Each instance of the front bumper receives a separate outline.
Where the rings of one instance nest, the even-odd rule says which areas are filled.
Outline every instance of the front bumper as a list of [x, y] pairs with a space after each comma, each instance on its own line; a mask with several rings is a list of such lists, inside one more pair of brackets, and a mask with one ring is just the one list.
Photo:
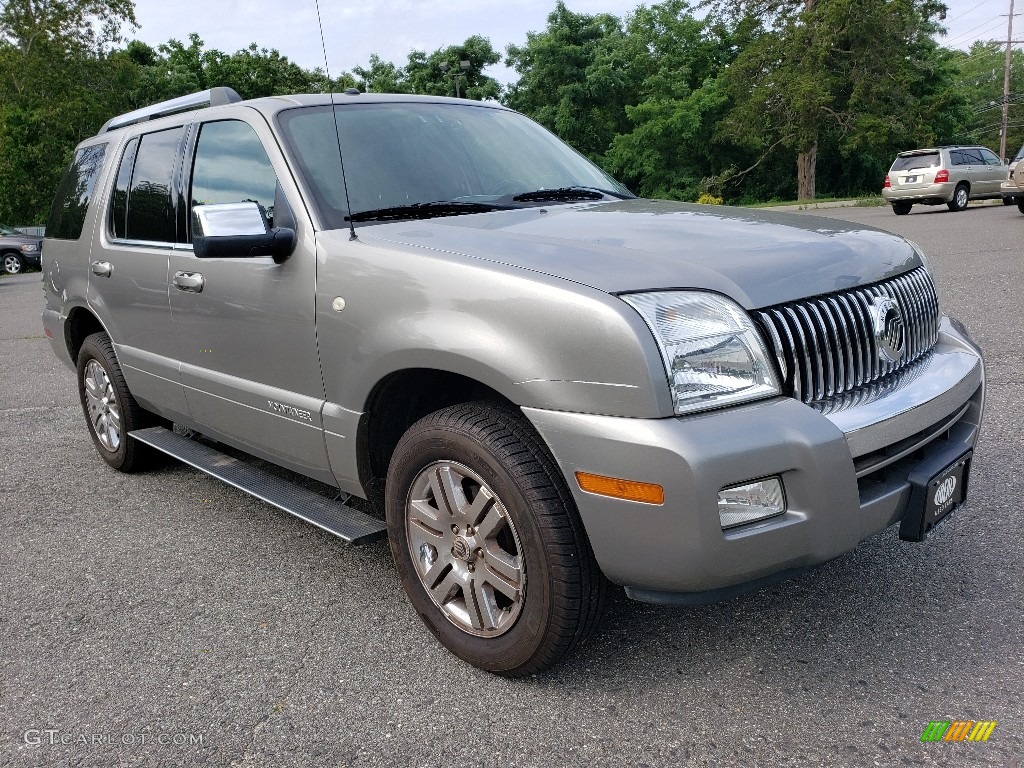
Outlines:
[[[523, 409], [552, 451], [571, 488], [599, 564], [610, 580], [625, 586], [632, 596], [652, 602], [706, 602], [823, 563], [855, 548], [858, 543], [901, 520], [911, 497], [908, 477], [915, 467], [956, 444], [971, 449], [977, 440], [984, 400], [984, 369], [981, 353], [962, 329], [944, 317], [937, 346], [924, 359], [877, 385], [815, 407], [784, 397], [695, 416], [664, 419], [636, 419]], [[776, 474], [784, 479], [787, 512], [767, 520], [723, 531], [717, 506], [718, 492], [725, 487]], [[578, 488], [576, 470], [662, 485], [666, 494], [664, 505], [641, 504], [587, 493]]]
[[957, 183], [948, 182], [921, 187], [901, 188], [883, 188], [881, 197], [888, 202], [904, 202], [930, 204], [938, 204], [951, 202]]

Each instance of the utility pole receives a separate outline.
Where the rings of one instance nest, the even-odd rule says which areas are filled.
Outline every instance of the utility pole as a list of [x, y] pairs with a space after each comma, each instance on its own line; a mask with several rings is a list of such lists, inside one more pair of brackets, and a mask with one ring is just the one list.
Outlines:
[[1006, 154], [1008, 126], [1011, 73], [1013, 34], [1014, 0], [1010, 0], [1010, 4], [1005, 57], [1002, 114], [1000, 137], [1000, 160], [1006, 160]]

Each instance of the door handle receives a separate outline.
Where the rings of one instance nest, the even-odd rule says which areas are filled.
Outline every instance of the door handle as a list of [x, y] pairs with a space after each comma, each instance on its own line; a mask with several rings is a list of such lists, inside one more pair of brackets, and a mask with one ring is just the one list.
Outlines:
[[197, 293], [201, 293], [204, 286], [204, 278], [202, 274], [179, 271], [174, 275], [173, 282], [175, 286], [178, 290]]
[[91, 263], [91, 271], [97, 276], [109, 278], [112, 273], [112, 267], [111, 263], [103, 261], [96, 261]]

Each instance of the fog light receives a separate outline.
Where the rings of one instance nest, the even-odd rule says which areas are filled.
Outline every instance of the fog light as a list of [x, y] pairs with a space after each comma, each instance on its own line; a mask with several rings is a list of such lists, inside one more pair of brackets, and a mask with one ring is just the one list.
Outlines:
[[773, 477], [740, 485], [723, 488], [718, 495], [718, 505], [722, 530], [772, 517], [783, 513], [786, 508], [785, 498], [781, 478]]

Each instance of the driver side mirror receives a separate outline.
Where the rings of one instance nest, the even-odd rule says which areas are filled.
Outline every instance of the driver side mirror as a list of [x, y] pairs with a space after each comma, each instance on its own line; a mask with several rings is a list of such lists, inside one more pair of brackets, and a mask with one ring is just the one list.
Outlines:
[[244, 258], [256, 256], [272, 256], [277, 264], [285, 261], [294, 250], [296, 243], [295, 229], [285, 227], [271, 228], [261, 207], [255, 202], [238, 203], [194, 206], [192, 212], [192, 233], [193, 249], [197, 258]]

